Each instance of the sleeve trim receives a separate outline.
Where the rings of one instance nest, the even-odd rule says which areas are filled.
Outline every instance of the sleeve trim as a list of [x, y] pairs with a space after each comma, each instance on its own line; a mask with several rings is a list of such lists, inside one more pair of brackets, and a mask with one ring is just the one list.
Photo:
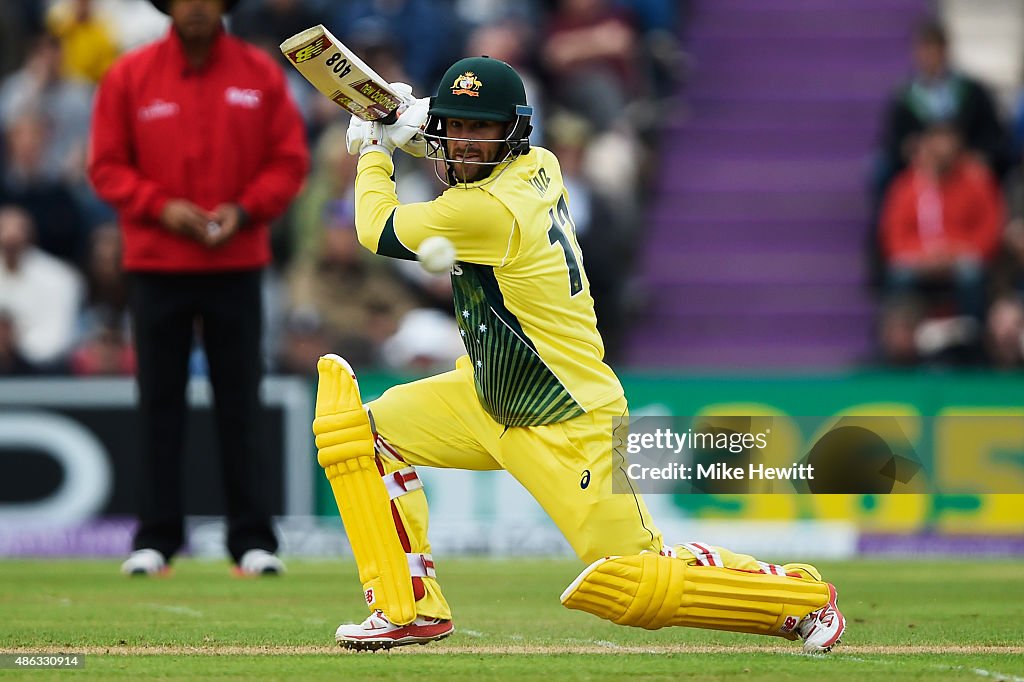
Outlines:
[[383, 229], [379, 238], [376, 253], [383, 256], [406, 260], [416, 260], [416, 254], [411, 250], [401, 241], [396, 232], [394, 224], [394, 218], [397, 207], [390, 214]]

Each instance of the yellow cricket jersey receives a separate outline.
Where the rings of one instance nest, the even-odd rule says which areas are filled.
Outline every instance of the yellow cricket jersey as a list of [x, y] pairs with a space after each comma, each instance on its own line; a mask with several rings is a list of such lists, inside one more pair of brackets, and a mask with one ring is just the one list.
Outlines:
[[535, 147], [526, 154], [495, 169], [491, 176], [477, 183], [449, 189], [433, 201], [400, 205], [396, 197], [391, 158], [386, 153], [368, 152], [360, 158], [356, 180], [356, 226], [360, 242], [376, 254], [413, 260], [420, 243], [429, 236], [440, 235], [454, 242], [457, 258], [452, 274], [456, 319], [473, 367], [477, 396], [488, 413], [499, 423], [510, 426], [532, 426], [564, 421], [602, 406], [622, 396], [624, 391], [610, 367], [603, 362], [604, 346], [596, 327], [596, 316], [557, 159], [550, 151]]

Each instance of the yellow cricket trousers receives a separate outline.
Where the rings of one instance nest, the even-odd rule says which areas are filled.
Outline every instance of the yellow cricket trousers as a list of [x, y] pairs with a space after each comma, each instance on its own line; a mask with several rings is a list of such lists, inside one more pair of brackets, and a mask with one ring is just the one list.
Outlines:
[[[483, 471], [505, 469], [530, 492], [558, 527], [581, 560], [588, 563], [604, 556], [637, 554], [646, 550], [661, 551], [664, 542], [639, 493], [612, 493], [613, 475], [627, 480], [613, 452], [613, 418], [626, 416], [626, 402], [624, 398], [568, 421], [543, 426], [507, 428], [492, 419], [482, 407], [476, 395], [468, 357], [462, 357], [453, 371], [392, 388], [369, 404], [377, 436], [377, 459], [386, 476], [408, 465]], [[422, 488], [394, 498], [394, 507], [402, 527], [399, 531], [408, 552], [429, 554], [427, 504]], [[450, 610], [434, 577], [423, 580], [423, 596], [417, 602], [418, 615], [450, 619]]]

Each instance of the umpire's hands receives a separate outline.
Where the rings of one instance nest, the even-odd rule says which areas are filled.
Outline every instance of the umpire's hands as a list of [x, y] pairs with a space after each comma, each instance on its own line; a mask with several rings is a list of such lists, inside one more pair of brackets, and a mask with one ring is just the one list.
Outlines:
[[206, 243], [207, 225], [214, 219], [212, 215], [186, 199], [171, 199], [164, 205], [160, 217], [160, 221], [169, 231], [201, 242]]
[[161, 214], [161, 221], [167, 229], [177, 234], [196, 240], [210, 248], [217, 248], [234, 236], [245, 221], [245, 213], [238, 204], [227, 203], [217, 206], [212, 212], [204, 210], [186, 199], [171, 199], [165, 205]]
[[233, 237], [244, 223], [246, 218], [243, 209], [237, 204], [229, 203], [219, 205], [215, 208], [206, 230], [206, 236], [205, 243], [212, 248], [218, 247]]

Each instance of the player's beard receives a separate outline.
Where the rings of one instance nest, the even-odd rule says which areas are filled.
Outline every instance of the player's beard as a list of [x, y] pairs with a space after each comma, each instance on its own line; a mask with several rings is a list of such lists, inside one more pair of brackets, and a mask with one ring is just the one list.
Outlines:
[[[484, 179], [490, 174], [494, 167], [493, 161], [497, 154], [497, 150], [470, 143], [461, 154], [452, 154], [450, 165], [453, 174], [457, 182], [461, 184], [470, 184]], [[470, 162], [463, 162], [468, 155]]]

